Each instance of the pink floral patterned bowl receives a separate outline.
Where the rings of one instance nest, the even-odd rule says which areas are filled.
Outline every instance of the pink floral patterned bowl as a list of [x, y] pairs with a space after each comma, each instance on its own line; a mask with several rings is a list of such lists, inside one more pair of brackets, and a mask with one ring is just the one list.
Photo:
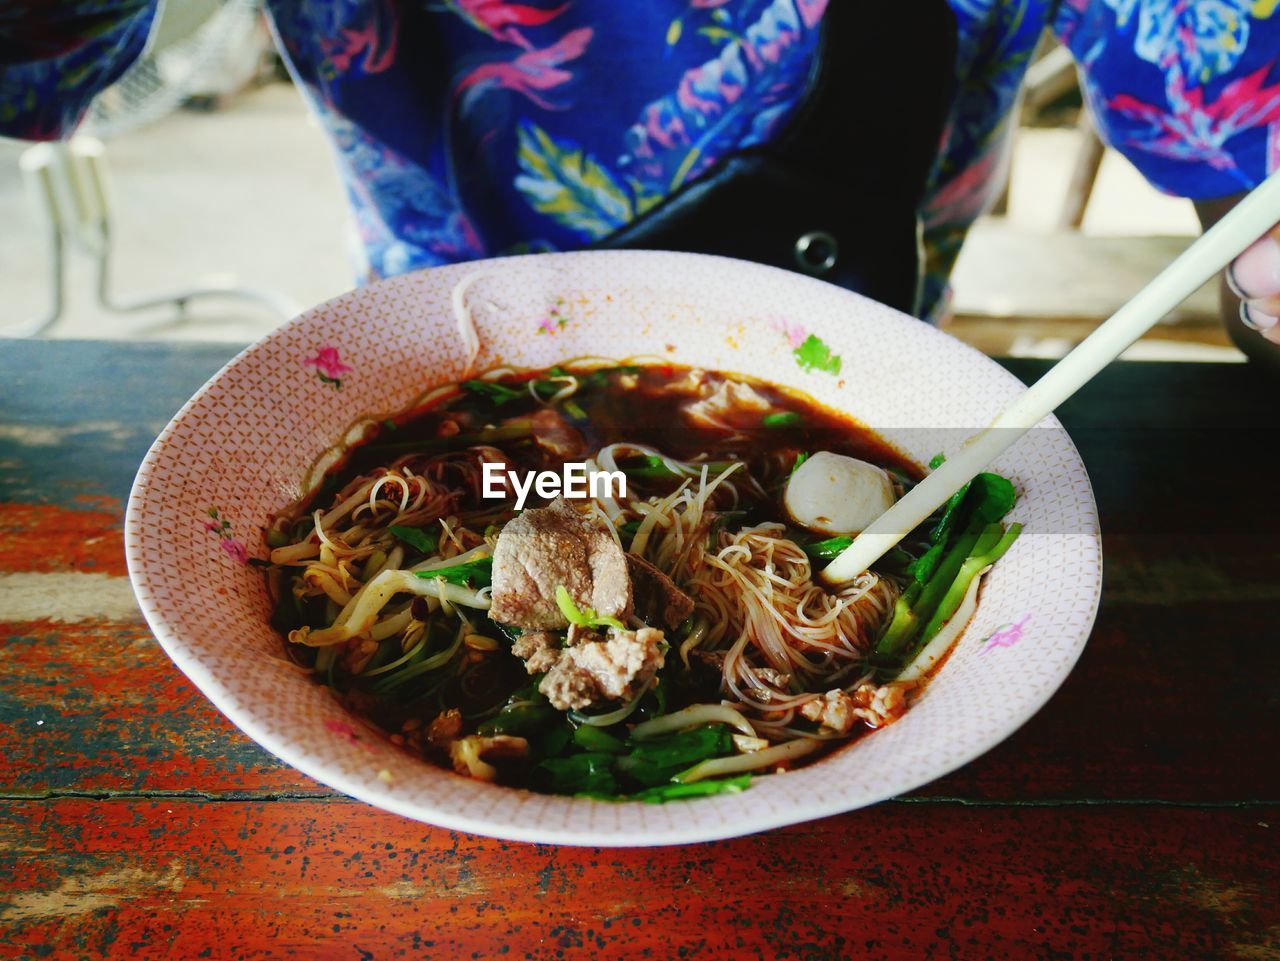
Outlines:
[[997, 744], [1027, 720], [1062, 683], [1085, 645], [1100, 593], [1101, 558], [1096, 513], [1087, 475], [1073, 444], [1055, 421], [1030, 433], [994, 466], [1015, 481], [1021, 497], [1013, 515], [1026, 531], [984, 583], [976, 612], [947, 660], [901, 721], [799, 771], [757, 779], [746, 792], [660, 805], [551, 797], [475, 782], [411, 757], [353, 719], [326, 691], [283, 662], [281, 641], [267, 624], [270, 603], [259, 571], [245, 561], [266, 555], [262, 525], [270, 515], [301, 495], [340, 446], [358, 439], [366, 423], [406, 407], [433, 385], [460, 379], [470, 359], [451, 306], [456, 293], [473, 313], [480, 338], [476, 370], [504, 364], [542, 367], [580, 356], [654, 357], [766, 378], [853, 414], [921, 463], [983, 425], [1021, 389], [1021, 384], [991, 361], [943, 333], [867, 299], [791, 273], [728, 259], [662, 252], [592, 252], [524, 257], [434, 269], [383, 281], [313, 308], [237, 356], [181, 410], [156, 441], [138, 473], [126, 519], [126, 544], [131, 579], [148, 622], [172, 659], [229, 718], [267, 750], [327, 785], [382, 808], [437, 825], [511, 839], [587, 845], [656, 845], [724, 838], [848, 811], [917, 787], [958, 767]]

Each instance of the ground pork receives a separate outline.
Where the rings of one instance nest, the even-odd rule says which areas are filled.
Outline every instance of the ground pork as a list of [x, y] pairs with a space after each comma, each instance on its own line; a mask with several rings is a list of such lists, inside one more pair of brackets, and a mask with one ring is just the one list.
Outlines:
[[512, 643], [512, 653], [524, 660], [526, 669], [529, 674], [545, 673], [560, 659], [561, 645], [558, 636], [549, 631], [531, 631], [523, 634]]
[[586, 640], [564, 649], [555, 665], [550, 669], [538, 687], [557, 710], [582, 709], [598, 702], [630, 699], [663, 666], [665, 654], [664, 634], [661, 630], [646, 628], [635, 631], [622, 631], [611, 628], [606, 639]]
[[819, 698], [805, 703], [799, 709], [803, 716], [837, 733], [848, 733], [860, 719], [873, 728], [883, 727], [899, 718], [906, 708], [906, 686], [894, 684], [880, 686], [865, 682], [852, 692], [833, 690]]

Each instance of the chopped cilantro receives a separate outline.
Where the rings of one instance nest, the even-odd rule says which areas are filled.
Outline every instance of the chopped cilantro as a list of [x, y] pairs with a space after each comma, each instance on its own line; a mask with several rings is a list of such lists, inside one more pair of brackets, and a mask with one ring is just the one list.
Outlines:
[[524, 393], [498, 382], [473, 379], [464, 382], [463, 386], [474, 394], [488, 398], [496, 407], [524, 397]]
[[842, 358], [838, 355], [832, 353], [830, 347], [815, 334], [812, 334], [792, 352], [800, 368], [809, 371], [819, 371], [834, 375], [840, 372], [842, 365]]
[[767, 414], [763, 417], [761, 422], [763, 426], [773, 428], [783, 428], [793, 426], [801, 422], [802, 418], [799, 413], [792, 411], [784, 411]]

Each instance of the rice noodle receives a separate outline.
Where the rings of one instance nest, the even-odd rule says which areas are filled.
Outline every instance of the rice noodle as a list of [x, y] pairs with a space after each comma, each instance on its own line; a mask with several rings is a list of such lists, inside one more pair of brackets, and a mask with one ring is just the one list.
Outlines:
[[[858, 670], [898, 594], [895, 584], [869, 572], [831, 593], [814, 583], [811, 561], [779, 523], [767, 523], [734, 531], [711, 531], [717, 516], [711, 501], [717, 487], [741, 465], [735, 465], [713, 479], [704, 465], [696, 489], [688, 483], [655, 505], [642, 522], [631, 546], [683, 587], [694, 600], [696, 612], [707, 626], [704, 634], [691, 634], [679, 651], [686, 664], [693, 648], [723, 652], [722, 689], [740, 710], [761, 719], [767, 737], [792, 738], [784, 723], [769, 723], [770, 717], [797, 708]], [[783, 676], [794, 681], [795, 694], [779, 681]]]

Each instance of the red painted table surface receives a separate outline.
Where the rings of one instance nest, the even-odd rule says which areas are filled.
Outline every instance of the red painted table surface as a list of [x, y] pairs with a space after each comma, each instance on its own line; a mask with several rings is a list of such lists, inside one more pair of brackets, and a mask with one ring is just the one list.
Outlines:
[[[166, 659], [130, 601], [121, 546], [122, 507], [137, 463], [168, 417], [233, 351], [220, 346], [16, 342], [0, 346], [0, 958], [790, 958], [1280, 958], [1280, 517], [1276, 385], [1242, 366], [1122, 364], [1106, 372], [1061, 412], [1090, 469], [1103, 521], [1106, 580], [1095, 632], [1076, 670], [1044, 710], [1004, 744], [949, 777], [868, 810], [735, 841], [662, 849], [598, 851], [507, 843], [426, 827], [340, 796], [276, 761], [233, 728]], [[1015, 374], [1034, 380], [1044, 364], [1008, 361]]]

